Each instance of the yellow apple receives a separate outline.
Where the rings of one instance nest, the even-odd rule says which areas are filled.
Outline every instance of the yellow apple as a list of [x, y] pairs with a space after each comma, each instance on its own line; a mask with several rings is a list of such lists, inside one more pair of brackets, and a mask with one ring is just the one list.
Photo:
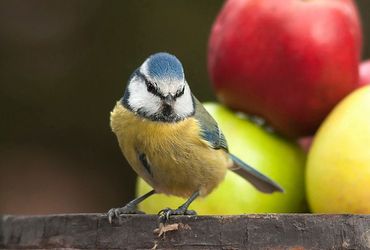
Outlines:
[[370, 86], [365, 86], [352, 93], [339, 103], [329, 115], [321, 126], [314, 140], [308, 156], [306, 180], [308, 201], [312, 211], [320, 213], [370, 213]]
[[[204, 106], [217, 121], [228, 141], [230, 152], [236, 155], [246, 162], [251, 165], [277, 182], [285, 189], [285, 193], [266, 194], [259, 192], [245, 180], [229, 170], [224, 181], [207, 197], [196, 200], [189, 208], [198, 211], [198, 214], [229, 214], [252, 213], [283, 212], [300, 212], [305, 211], [304, 182], [304, 173], [305, 155], [297, 145], [274, 134], [267, 132], [262, 128], [238, 116], [219, 104], [209, 103]], [[161, 194], [156, 194], [149, 198], [141, 204], [139, 208], [148, 213], [156, 213], [160, 210], [166, 207], [176, 208], [186, 200]], [[139, 179], [137, 185], [137, 194], [140, 195], [150, 190], [150, 188], [143, 180]]]

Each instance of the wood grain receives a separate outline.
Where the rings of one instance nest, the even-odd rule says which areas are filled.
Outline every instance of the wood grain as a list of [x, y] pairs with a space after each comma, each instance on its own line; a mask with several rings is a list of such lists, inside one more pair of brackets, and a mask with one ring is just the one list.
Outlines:
[[160, 237], [153, 232], [158, 226], [157, 216], [151, 215], [130, 215], [121, 217], [111, 225], [104, 214], [64, 214], [60, 215], [36, 216], [0, 216], [0, 249], [43, 249], [62, 248], [85, 249], [199, 249], [351, 249], [370, 249], [370, 215], [322, 215], [300, 214], [257, 214], [234, 216], [200, 216], [196, 217], [184, 216], [172, 218], [170, 224], [177, 223], [178, 225], [169, 227], [172, 229]]

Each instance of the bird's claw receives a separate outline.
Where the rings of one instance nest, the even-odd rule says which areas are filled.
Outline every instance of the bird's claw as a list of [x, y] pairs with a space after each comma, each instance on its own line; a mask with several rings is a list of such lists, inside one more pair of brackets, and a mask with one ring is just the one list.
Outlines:
[[179, 207], [181, 208], [175, 209], [167, 208], [163, 209], [158, 213], [160, 222], [164, 224], [169, 220], [171, 216], [176, 215], [196, 215], [197, 213], [193, 210], [189, 210]]
[[119, 218], [120, 215], [125, 214], [144, 214], [144, 212], [137, 210], [137, 208], [133, 206], [126, 205], [126, 206], [119, 208], [114, 208], [110, 209], [107, 213], [108, 219], [110, 224], [112, 224], [113, 217], [114, 218]]

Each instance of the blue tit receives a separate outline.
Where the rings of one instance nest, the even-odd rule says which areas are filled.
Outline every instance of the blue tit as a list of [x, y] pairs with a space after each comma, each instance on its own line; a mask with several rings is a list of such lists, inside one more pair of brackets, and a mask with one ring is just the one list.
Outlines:
[[146, 194], [133, 200], [123, 207], [109, 210], [108, 217], [111, 223], [113, 217], [117, 217], [121, 214], [136, 213], [137, 204], [155, 193], [161, 193], [189, 198], [183, 205], [176, 209], [165, 209], [160, 212], [167, 217], [173, 215], [194, 214], [194, 211], [188, 210], [189, 204], [199, 196], [203, 197], [208, 195], [225, 177], [226, 171], [230, 170], [235, 172], [244, 178], [262, 192], [271, 193], [275, 191], [282, 192], [282, 188], [273, 181], [239, 159], [228, 151], [227, 141], [216, 122], [192, 93], [186, 80], [181, 62], [174, 56], [167, 53], [158, 53], [147, 58], [141, 66], [135, 70], [129, 79], [124, 95], [116, 104], [110, 116], [110, 122], [112, 130], [117, 137], [122, 152], [131, 166], [153, 189]]

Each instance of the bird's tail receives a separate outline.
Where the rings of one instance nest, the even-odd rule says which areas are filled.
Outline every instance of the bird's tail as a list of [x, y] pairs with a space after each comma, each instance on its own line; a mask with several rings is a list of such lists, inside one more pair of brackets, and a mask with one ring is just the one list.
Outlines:
[[241, 160], [235, 156], [231, 154], [229, 154], [234, 164], [233, 165], [230, 169], [248, 181], [257, 189], [262, 192], [267, 193], [272, 193], [276, 191], [279, 192], [284, 192], [284, 191], [279, 185], [269, 178], [250, 166], [245, 163]]

